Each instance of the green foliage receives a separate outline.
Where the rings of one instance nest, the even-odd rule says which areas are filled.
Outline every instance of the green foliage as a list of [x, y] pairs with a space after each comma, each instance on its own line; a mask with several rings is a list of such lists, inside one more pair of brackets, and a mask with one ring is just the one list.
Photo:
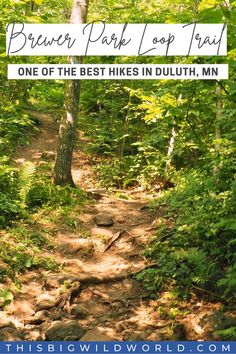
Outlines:
[[121, 159], [114, 159], [110, 160], [110, 164], [107, 164], [108, 160], [104, 163], [99, 164], [98, 168], [97, 168], [101, 186], [118, 187], [127, 187], [135, 185], [138, 183], [139, 171], [140, 162], [136, 158], [131, 156], [132, 157], [128, 157]]
[[18, 227], [11, 229], [11, 236], [16, 242], [16, 243], [25, 245], [27, 248], [27, 246], [33, 248], [35, 247], [39, 249], [41, 247], [45, 247], [49, 248], [49, 244], [47, 239], [46, 238], [42, 233], [43, 232], [27, 229], [23, 226], [18, 226]]
[[36, 177], [33, 184], [29, 190], [26, 197], [28, 207], [32, 209], [38, 207], [53, 207], [53, 208], [62, 206], [83, 205], [85, 198], [84, 194], [82, 190], [78, 188], [73, 188], [69, 186], [62, 187], [60, 186], [56, 186], [52, 184], [50, 178], [44, 176], [39, 181]]
[[15, 220], [24, 219], [28, 219], [31, 213], [40, 208], [51, 208], [53, 209], [63, 207], [82, 206], [85, 201], [85, 196], [81, 189], [68, 186], [64, 187], [56, 186], [52, 185], [50, 177], [45, 174], [39, 177], [38, 172], [35, 165], [27, 161], [20, 170], [10, 167], [7, 165], [0, 165], [0, 226], [7, 228]]
[[[203, 0], [198, 2], [191, 0], [162, 1], [146, 0], [141, 1], [121, 0], [118, 5], [112, 0], [91, 1], [88, 20], [104, 20], [115, 23], [187, 23], [194, 19], [214, 23], [226, 21], [228, 26], [228, 56], [224, 58], [130, 57], [85, 58], [86, 63], [150, 63], [156, 64], [165, 63], [183, 64], [224, 62], [230, 64], [229, 80], [217, 83], [213, 81], [137, 80], [114, 81], [100, 80], [82, 82], [81, 104], [79, 126], [88, 142], [87, 152], [96, 155], [100, 163], [97, 170], [101, 185], [123, 188], [140, 186], [144, 189], [158, 191], [169, 188], [158, 202], [153, 203], [153, 210], [164, 207], [166, 214], [154, 240], [146, 251], [146, 256], [153, 258], [159, 263], [157, 269], [149, 269], [138, 276], [151, 291], [174, 287], [183, 294], [187, 294], [194, 285], [209, 289], [231, 299], [236, 290], [235, 229], [236, 192], [235, 175], [236, 171], [235, 156], [236, 133], [235, 129], [236, 101], [235, 69], [236, 47], [235, 35], [236, 3], [232, 0], [230, 6], [217, 0]], [[52, 259], [39, 256], [41, 251], [50, 247], [42, 232], [25, 230], [21, 225], [14, 229], [14, 223], [31, 222], [37, 213], [46, 211], [51, 213], [50, 217], [76, 229], [77, 222], [72, 213], [73, 208], [83, 205], [84, 196], [81, 190], [68, 187], [55, 187], [51, 183], [48, 171], [27, 162], [20, 171], [11, 167], [11, 157], [19, 145], [27, 143], [30, 132], [34, 129], [35, 123], [24, 111], [26, 107], [54, 113], [55, 120], [59, 118], [63, 104], [63, 81], [47, 81], [7, 80], [7, 63], [53, 63], [66, 62], [66, 58], [48, 57], [33, 58], [27, 57], [5, 58], [5, 25], [13, 20], [31, 23], [62, 23], [68, 21], [70, 10], [70, 0], [19, 0], [2, 0], [0, 5], [0, 161], [0, 226], [8, 230], [10, 234], [1, 240], [0, 258], [9, 265], [10, 274], [13, 278], [18, 273], [34, 267], [53, 269], [55, 264]], [[231, 332], [223, 333], [222, 338], [233, 337]], [[216, 128], [220, 128], [221, 136], [216, 138]], [[217, 109], [219, 101], [223, 109]], [[216, 93], [220, 84], [220, 95]], [[171, 317], [176, 317], [174, 309]]]
[[[157, 260], [158, 264], [157, 269], [145, 271], [139, 276], [150, 289], [155, 290], [160, 289], [166, 286], [175, 286], [181, 289], [184, 293], [190, 289], [194, 284], [219, 293], [228, 298], [232, 297], [235, 292], [235, 221], [236, 213], [235, 205], [236, 195], [235, 182], [231, 183], [230, 189], [222, 190], [222, 186], [216, 182], [218, 177], [209, 178], [198, 173], [194, 173], [182, 179], [178, 186], [175, 190], [166, 192], [162, 198], [158, 200], [154, 208], [158, 208], [164, 205], [166, 212], [166, 218], [155, 239], [145, 254]], [[176, 219], [174, 226], [165, 226], [166, 220], [171, 217]]]
[[224, 340], [227, 341], [235, 341], [236, 339], [236, 327], [231, 327], [223, 330], [215, 331], [214, 334], [217, 338], [224, 341]]
[[5, 307], [9, 305], [13, 301], [14, 297], [12, 293], [8, 290], [4, 289], [5, 290], [0, 290], [0, 308], [5, 309]]
[[17, 198], [17, 182], [16, 178], [17, 170], [5, 164], [7, 160], [3, 158], [1, 160], [2, 164], [0, 164], [0, 226], [6, 225], [16, 216], [21, 213], [21, 207], [19, 198]]
[[9, 243], [3, 244], [3, 248], [0, 253], [0, 257], [3, 259], [5, 263], [9, 264], [9, 268], [8, 275], [15, 279], [19, 273], [20, 273], [33, 268], [44, 268], [48, 270], [54, 270], [58, 267], [55, 261], [49, 257], [44, 257], [39, 255], [39, 251], [38, 249], [38, 255], [36, 255], [37, 252], [28, 252], [25, 250], [25, 246], [13, 246], [9, 248]]
[[153, 255], [159, 254], [158, 259], [158, 269], [151, 269], [140, 274], [137, 278], [143, 281], [147, 288], [152, 291], [159, 290], [165, 287], [172, 286], [174, 285], [180, 288], [187, 289], [193, 284], [198, 284], [202, 285], [204, 284], [209, 273], [210, 266], [206, 255], [200, 250], [194, 248], [184, 249], [172, 247], [168, 241], [162, 242], [157, 242], [151, 251], [152, 256]]
[[[33, 229], [34, 228], [30, 229], [23, 226], [18, 226], [10, 229], [1, 234], [1, 241], [0, 258], [4, 263], [8, 265], [7, 275], [17, 281], [18, 274], [30, 269], [35, 268], [43, 268], [47, 270], [54, 270], [57, 268], [57, 264], [55, 260], [50, 256], [46, 254], [52, 247], [52, 246], [48, 238], [42, 234], [42, 231]], [[2, 278], [6, 276], [6, 274], [2, 274]]]
[[14, 152], [18, 144], [26, 143], [28, 139], [27, 138], [27, 134], [33, 126], [33, 122], [27, 114], [23, 114], [20, 110], [16, 108], [12, 105], [7, 104], [3, 107], [1, 107], [1, 104], [5, 104], [1, 100], [0, 105], [0, 154], [2, 155], [6, 154], [9, 155]]
[[27, 197], [35, 181], [36, 166], [32, 163], [30, 162], [26, 162], [22, 167], [19, 174], [19, 195], [21, 202], [22, 200], [23, 205], [26, 205], [27, 203]]
[[163, 163], [164, 165], [163, 157], [154, 149], [149, 146], [144, 146], [141, 144], [136, 144], [138, 153], [136, 155], [126, 156], [122, 158], [105, 159], [107, 160], [99, 164], [97, 169], [100, 182], [102, 186], [119, 187], [124, 188], [138, 185], [142, 185], [145, 189], [153, 188], [160, 189], [162, 183], [165, 178], [163, 170]]
[[[236, 292], [236, 262], [234, 262], [234, 264], [227, 269], [224, 275], [224, 277], [219, 280], [218, 279], [217, 285], [222, 291], [225, 296], [227, 296], [231, 294], [235, 294]], [[227, 243], [232, 247], [235, 245], [236, 241], [235, 239], [233, 239]]]
[[56, 186], [52, 184], [50, 178], [46, 175], [42, 175], [39, 179], [35, 164], [28, 162], [23, 165], [23, 166], [20, 172], [19, 177], [19, 196], [21, 201], [26, 208], [35, 209], [33, 208], [47, 206], [57, 207], [75, 204], [81, 205], [84, 200], [84, 196], [82, 190], [78, 188], [76, 189], [69, 186], [64, 187]]
[[[64, 95], [63, 94], [63, 88], [64, 84], [62, 80], [57, 80], [50, 82], [50, 85], [45, 85], [45, 83], [39, 80], [35, 82], [35, 83], [29, 90], [29, 98], [26, 105], [32, 106], [36, 110], [43, 112], [47, 112], [52, 111], [55, 118], [59, 118], [58, 110], [60, 114], [60, 110], [63, 106]], [[50, 60], [50, 64], [54, 64], [52, 63], [56, 60]], [[64, 62], [61, 59], [60, 62]]]

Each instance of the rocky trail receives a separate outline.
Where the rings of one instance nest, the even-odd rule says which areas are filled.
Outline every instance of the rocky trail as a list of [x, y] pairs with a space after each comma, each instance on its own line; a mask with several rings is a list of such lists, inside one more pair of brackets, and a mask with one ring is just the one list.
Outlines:
[[[38, 271], [30, 271], [20, 277], [21, 286], [15, 295], [14, 300], [7, 310], [0, 312], [0, 340], [63, 340], [100, 341], [123, 340], [135, 341], [150, 340], [186, 340], [206, 338], [206, 323], [216, 323], [215, 315], [222, 304], [194, 300], [190, 303], [182, 301], [180, 305], [179, 314], [172, 318], [167, 313], [176, 305], [166, 292], [156, 297], [147, 292], [136, 279], [135, 275], [143, 269], [158, 266], [144, 258], [143, 251], [155, 233], [155, 227], [159, 217], [148, 209], [148, 198], [141, 191], [125, 191], [119, 192], [98, 189], [92, 168], [92, 163], [81, 149], [76, 149], [74, 156], [73, 171], [74, 181], [90, 195], [92, 202], [88, 203], [78, 216], [77, 221], [79, 226], [75, 231], [68, 230], [60, 225], [54, 230], [53, 237], [55, 249], [51, 252], [60, 265], [58, 272]], [[43, 158], [53, 159], [55, 152], [57, 128], [49, 115], [33, 112], [40, 123], [39, 130], [28, 146], [19, 149], [15, 156], [15, 162], [18, 166], [29, 160], [37, 165], [43, 164]], [[204, 316], [210, 317], [207, 322], [201, 322]], [[167, 315], [163, 315], [164, 309]]]

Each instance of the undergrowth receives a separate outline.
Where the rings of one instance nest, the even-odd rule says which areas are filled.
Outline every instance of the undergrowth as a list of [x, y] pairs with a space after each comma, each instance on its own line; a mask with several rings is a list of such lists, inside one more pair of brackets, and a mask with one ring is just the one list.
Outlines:
[[43, 268], [49, 270], [55, 270], [57, 266], [56, 262], [49, 252], [53, 247], [53, 246], [48, 235], [44, 235], [42, 230], [36, 230], [27, 226], [20, 225], [1, 232], [0, 262], [6, 266], [0, 275], [0, 279], [3, 280], [7, 277], [10, 277], [17, 282], [18, 275], [26, 270], [37, 268]]
[[27, 270], [37, 268], [43, 268], [49, 270], [56, 270], [57, 264], [52, 253], [53, 248], [50, 235], [50, 225], [46, 226], [44, 231], [37, 226], [44, 221], [44, 214], [52, 215], [52, 224], [58, 226], [58, 222], [74, 225], [70, 215], [73, 210], [79, 210], [85, 202], [85, 197], [83, 191], [77, 188], [54, 186], [51, 182], [49, 173], [46, 168], [36, 167], [32, 162], [28, 162], [18, 169], [3, 165], [0, 169], [0, 184], [2, 188], [0, 195], [0, 226], [2, 230], [1, 235], [0, 263], [5, 265], [0, 272], [0, 280], [9, 277], [17, 282], [19, 274]]
[[15, 220], [24, 219], [40, 208], [56, 208], [65, 206], [84, 205], [85, 197], [81, 189], [68, 186], [62, 187], [53, 185], [49, 175], [45, 173], [43, 175], [32, 162], [27, 162], [19, 169], [14, 168], [4, 165], [0, 167], [0, 185], [1, 189], [0, 196], [0, 226], [5, 227], [11, 224]]
[[137, 277], [144, 282], [147, 288], [153, 291], [158, 291], [165, 288], [174, 289], [181, 295], [185, 296], [191, 293], [190, 289], [199, 288], [215, 292], [229, 301], [233, 298], [236, 291], [236, 256], [235, 249], [236, 241], [235, 237], [236, 231], [235, 213], [236, 207], [236, 182], [232, 181], [228, 183], [219, 184], [217, 176], [209, 177], [198, 172], [186, 175], [179, 181], [178, 186], [174, 189], [164, 192], [161, 198], [152, 203], [151, 207], [155, 210], [163, 206], [165, 211], [165, 215], [153, 241], [145, 252], [146, 256], [156, 260], [158, 264], [156, 268], [146, 270]]

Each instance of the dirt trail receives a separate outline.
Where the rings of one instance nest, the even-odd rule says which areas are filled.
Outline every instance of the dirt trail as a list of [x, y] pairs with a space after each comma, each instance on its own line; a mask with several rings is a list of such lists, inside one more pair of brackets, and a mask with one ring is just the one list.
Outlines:
[[[33, 272], [22, 278], [23, 282], [21, 292], [17, 297], [10, 308], [13, 323], [20, 328], [26, 339], [36, 339], [45, 338], [45, 332], [52, 322], [56, 320], [65, 321], [73, 319], [79, 319], [79, 323], [85, 330], [90, 339], [110, 340], [143, 339], [151, 334], [153, 327], [157, 326], [144, 302], [148, 295], [130, 275], [137, 272], [146, 266], [147, 262], [141, 254], [145, 246], [149, 241], [152, 233], [148, 230], [155, 217], [145, 210], [146, 201], [137, 194], [133, 200], [129, 195], [121, 194], [128, 199], [119, 198], [113, 193], [103, 190], [98, 190], [93, 174], [91, 162], [86, 154], [80, 149], [75, 149], [73, 164], [73, 176], [76, 183], [86, 189], [94, 199], [78, 217], [78, 221], [83, 227], [82, 232], [69, 232], [60, 228], [55, 233], [55, 244], [57, 248], [55, 256], [63, 265], [63, 269], [59, 273], [51, 274], [46, 272], [38, 274]], [[35, 112], [28, 112], [40, 122], [38, 132], [32, 139], [28, 146], [19, 149], [15, 155], [14, 161], [18, 166], [28, 161], [32, 162], [37, 165], [43, 164], [45, 160], [54, 160], [57, 134], [57, 126], [50, 116]], [[54, 306], [49, 313], [44, 313], [47, 319], [40, 324], [35, 325], [35, 310], [40, 309], [46, 310], [44, 304], [52, 303], [59, 297], [59, 293], [65, 281], [74, 284], [75, 280], [80, 280], [81, 284], [78, 295], [73, 299], [73, 303], [68, 306]], [[143, 328], [148, 329], [144, 335]]]
[[[77, 184], [90, 191], [93, 199], [78, 216], [77, 220], [80, 227], [73, 232], [59, 226], [54, 232], [54, 243], [57, 247], [54, 253], [55, 258], [62, 265], [61, 270], [55, 273], [45, 272], [29, 272], [22, 277], [22, 286], [2, 321], [9, 321], [9, 329], [4, 332], [7, 339], [12, 340], [22, 339], [29, 340], [38, 340], [42, 339], [55, 340], [89, 340], [152, 340], [185, 339], [184, 325], [179, 322], [173, 327], [173, 322], [161, 315], [158, 309], [168, 307], [171, 300], [164, 295], [157, 299], [150, 299], [150, 295], [146, 292], [132, 275], [148, 265], [147, 260], [142, 256], [142, 252], [149, 242], [155, 231], [150, 229], [156, 218], [147, 208], [147, 200], [144, 195], [138, 192], [131, 194], [127, 191], [123, 191], [122, 196], [128, 199], [121, 199], [117, 194], [104, 190], [97, 190], [96, 183], [89, 158], [81, 149], [75, 149], [73, 168], [73, 175]], [[15, 156], [15, 163], [19, 165], [27, 161], [40, 165], [44, 159], [52, 161], [55, 154], [57, 127], [50, 116], [41, 113], [31, 112], [40, 122], [39, 131], [33, 138], [29, 145], [18, 150]], [[201, 339], [201, 332], [198, 337]]]

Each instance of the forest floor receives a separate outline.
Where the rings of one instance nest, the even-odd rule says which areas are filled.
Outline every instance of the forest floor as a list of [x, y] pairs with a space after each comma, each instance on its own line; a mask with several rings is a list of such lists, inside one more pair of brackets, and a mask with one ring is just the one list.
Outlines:
[[[217, 311], [221, 306], [219, 302], [212, 303], [199, 299], [193, 295], [191, 300], [177, 300], [168, 291], [155, 296], [151, 295], [134, 276], [142, 269], [153, 266], [143, 255], [143, 251], [147, 246], [155, 233], [161, 211], [154, 213], [148, 206], [148, 196], [140, 190], [114, 191], [99, 189], [93, 167], [95, 161], [82, 150], [86, 142], [81, 135], [80, 144], [75, 150], [73, 165], [73, 176], [76, 184], [88, 193], [91, 198], [85, 206], [74, 210], [73, 228], [47, 215], [36, 222], [34, 227], [44, 229], [51, 237], [53, 249], [44, 252], [54, 257], [59, 266], [58, 271], [30, 270], [19, 277], [21, 287], [15, 292], [13, 301], [6, 311], [2, 311], [0, 321], [0, 340], [71, 340], [92, 341], [127, 340], [131, 341], [154, 340], [199, 340], [206, 339], [204, 328], [199, 324], [200, 319]], [[39, 166], [43, 166], [45, 158], [53, 162], [58, 128], [50, 115], [36, 112], [30, 112], [39, 122], [39, 130], [33, 137], [27, 146], [19, 148], [15, 155], [14, 160], [17, 166], [29, 161]]]

